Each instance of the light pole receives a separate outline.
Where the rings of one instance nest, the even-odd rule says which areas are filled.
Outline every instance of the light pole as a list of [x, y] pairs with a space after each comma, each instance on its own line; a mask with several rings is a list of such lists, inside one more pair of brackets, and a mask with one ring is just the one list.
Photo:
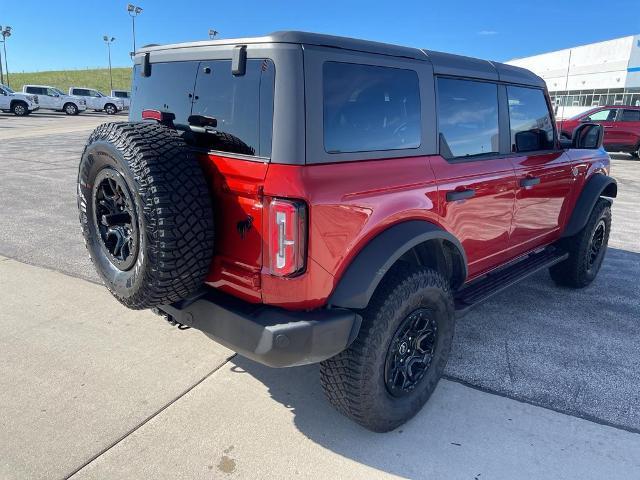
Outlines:
[[[2, 61], [2, 55], [0, 52], [0, 84], [4, 84], [4, 77]], [[0, 26], [0, 32], [3, 30], [1, 24]]]
[[[6, 49], [6, 39], [11, 36], [12, 27], [6, 25], [5, 28], [0, 27], [0, 34], [2, 37], [5, 65], [7, 84], [10, 88], [9, 74], [7, 58]], [[0, 74], [2, 73], [2, 69], [1, 60], [2, 60], [0, 57]], [[4, 76], [2, 76], [2, 82], [4, 82]]]
[[220, 34], [219, 33], [219, 32], [213, 29], [209, 29], [208, 33], [211, 40], [215, 39], [216, 35]]
[[104, 38], [103, 39], [107, 45], [108, 49], [109, 69], [111, 90], [113, 90], [112, 68], [111, 61], [110, 47], [111, 43], [115, 41], [115, 37], [110, 37], [106, 35], [102, 37]]
[[135, 27], [135, 18], [144, 10], [140, 7], [129, 3], [127, 6], [127, 11], [132, 19], [132, 26], [133, 46], [133, 50], [130, 55], [132, 58], [135, 54], [136, 50]]

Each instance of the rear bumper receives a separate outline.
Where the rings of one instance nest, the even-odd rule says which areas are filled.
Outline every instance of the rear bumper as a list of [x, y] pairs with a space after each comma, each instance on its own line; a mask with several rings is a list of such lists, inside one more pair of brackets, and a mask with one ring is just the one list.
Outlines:
[[209, 290], [200, 296], [170, 305], [164, 305], [158, 308], [172, 317], [175, 321], [202, 331], [213, 339], [244, 356], [271, 367], [284, 367], [316, 363], [334, 356], [349, 346], [357, 336], [362, 318], [353, 311], [346, 309], [324, 309], [305, 312], [295, 312], [264, 305], [253, 305], [213, 290]]

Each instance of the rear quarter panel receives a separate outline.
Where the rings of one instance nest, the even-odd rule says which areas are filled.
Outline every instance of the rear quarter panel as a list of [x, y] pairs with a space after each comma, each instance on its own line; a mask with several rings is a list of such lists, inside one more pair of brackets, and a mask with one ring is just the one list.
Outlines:
[[415, 157], [316, 165], [301, 167], [271, 164], [265, 183], [265, 196], [280, 196], [303, 199], [309, 207], [309, 234], [307, 271], [294, 279], [274, 277], [263, 271], [263, 300], [267, 303], [276, 304], [290, 308], [314, 308], [324, 304], [344, 271], [358, 252], [375, 236], [393, 224], [412, 219], [422, 219], [438, 224], [438, 199], [436, 182], [427, 157]]

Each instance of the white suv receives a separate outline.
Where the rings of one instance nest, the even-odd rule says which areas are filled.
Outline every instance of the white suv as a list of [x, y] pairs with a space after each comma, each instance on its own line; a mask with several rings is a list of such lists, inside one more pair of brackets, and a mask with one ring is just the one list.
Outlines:
[[110, 115], [116, 114], [124, 109], [124, 104], [121, 99], [110, 96], [106, 96], [97, 90], [80, 87], [71, 87], [69, 90], [69, 95], [76, 96], [85, 99], [88, 108], [97, 111], [104, 111]]
[[10, 112], [17, 116], [24, 116], [39, 109], [38, 97], [35, 95], [31, 95], [15, 92], [10, 88], [0, 83], [0, 110], [6, 112]]
[[55, 87], [39, 85], [23, 85], [23, 93], [34, 94], [38, 96], [40, 107], [47, 110], [63, 111], [68, 115], [75, 115], [87, 109], [86, 101], [79, 97], [67, 95]]
[[111, 96], [119, 99], [123, 101], [124, 107], [125, 110], [129, 110], [131, 101], [130, 98], [130, 92], [125, 90], [112, 90], [111, 92]]

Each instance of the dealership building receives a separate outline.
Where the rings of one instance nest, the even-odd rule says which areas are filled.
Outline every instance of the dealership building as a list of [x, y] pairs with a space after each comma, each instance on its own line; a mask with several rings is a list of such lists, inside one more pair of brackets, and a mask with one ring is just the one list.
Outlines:
[[506, 63], [526, 68], [534, 72], [545, 80], [558, 118], [567, 118], [596, 106], [611, 105], [633, 105], [640, 106], [640, 35], [635, 35], [512, 60]]

